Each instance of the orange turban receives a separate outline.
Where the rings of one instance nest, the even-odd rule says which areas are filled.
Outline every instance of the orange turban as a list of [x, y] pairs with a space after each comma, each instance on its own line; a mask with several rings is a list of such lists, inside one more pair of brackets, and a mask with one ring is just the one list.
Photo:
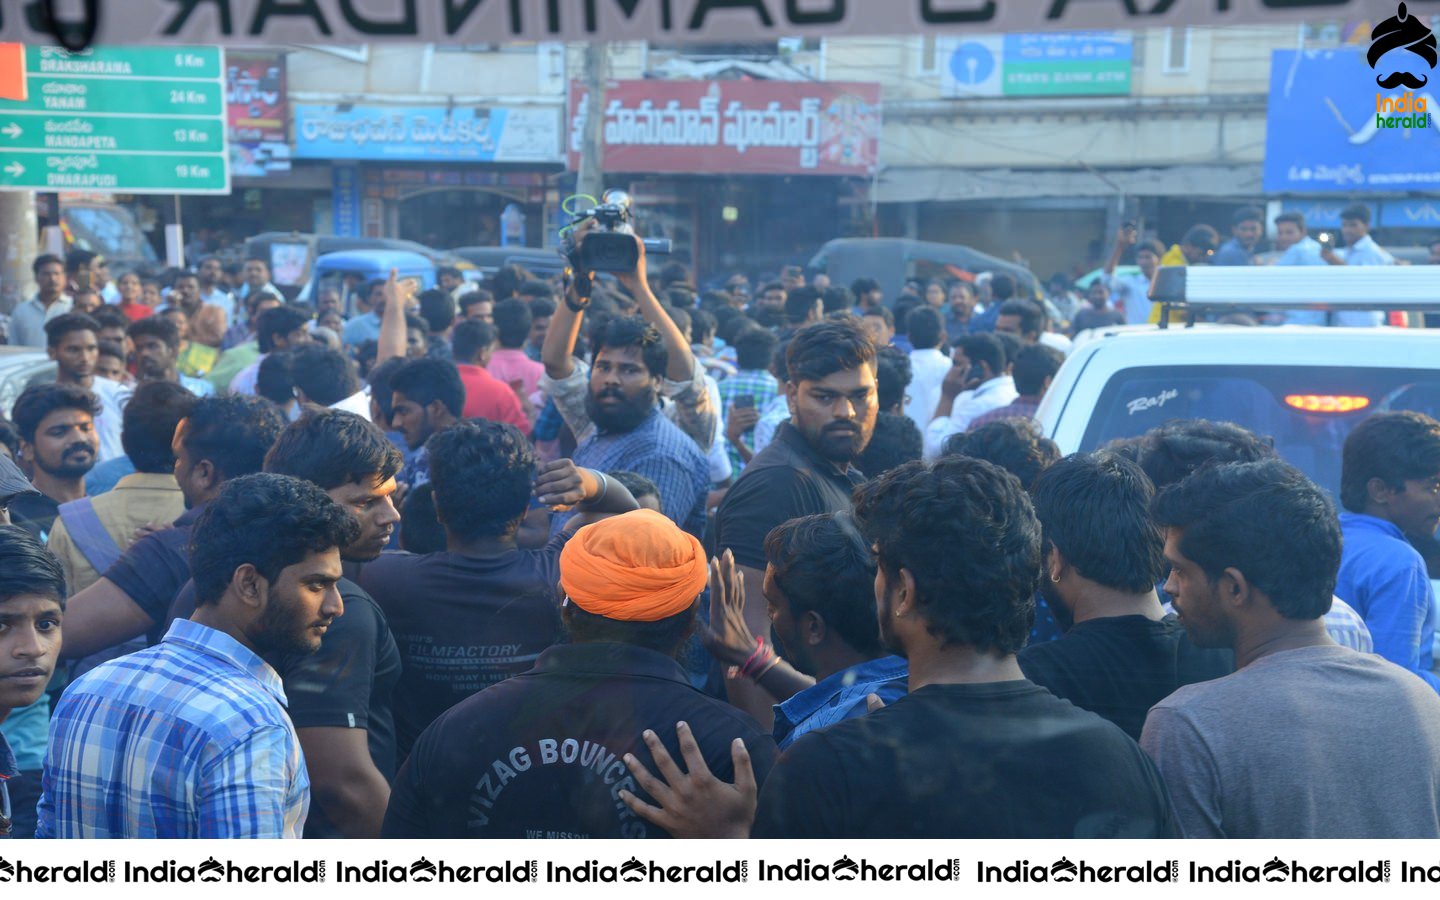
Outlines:
[[652, 622], [687, 611], [705, 588], [709, 574], [702, 544], [659, 512], [644, 509], [609, 518], [582, 528], [565, 544], [560, 557], [560, 583], [571, 601], [586, 612], [615, 620]]

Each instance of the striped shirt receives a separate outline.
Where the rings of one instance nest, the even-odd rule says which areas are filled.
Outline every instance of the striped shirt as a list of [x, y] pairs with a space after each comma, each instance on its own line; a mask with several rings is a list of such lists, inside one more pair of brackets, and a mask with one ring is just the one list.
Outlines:
[[300, 838], [309, 805], [309, 782], [298, 739], [282, 707], [286, 702], [279, 674], [267, 663], [227, 634], [182, 618], [174, 622], [160, 645], [101, 665], [76, 681], [64, 692], [52, 719], [38, 812], [37, 838]]

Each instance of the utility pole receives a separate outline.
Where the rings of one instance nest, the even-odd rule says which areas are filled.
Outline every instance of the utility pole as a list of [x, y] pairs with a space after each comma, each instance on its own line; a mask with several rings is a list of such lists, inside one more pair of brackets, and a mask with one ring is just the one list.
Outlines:
[[599, 201], [604, 191], [604, 175], [602, 167], [602, 147], [605, 86], [609, 77], [609, 46], [603, 42], [596, 41], [586, 44], [584, 50], [584, 83], [586, 94], [585, 116], [576, 193], [589, 195]]
[[0, 313], [8, 314], [22, 301], [34, 293], [35, 289], [31, 266], [38, 253], [38, 224], [34, 191], [6, 191], [0, 193], [0, 244]]

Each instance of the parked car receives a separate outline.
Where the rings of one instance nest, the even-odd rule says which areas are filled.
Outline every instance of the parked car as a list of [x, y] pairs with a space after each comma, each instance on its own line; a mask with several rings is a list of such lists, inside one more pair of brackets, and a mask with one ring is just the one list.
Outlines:
[[15, 402], [23, 391], [32, 384], [51, 382], [56, 378], [56, 363], [50, 359], [44, 350], [29, 347], [9, 346], [0, 346], [0, 413], [8, 419]]
[[1007, 273], [1015, 279], [1019, 296], [1040, 297], [1039, 283], [1029, 269], [964, 246], [899, 238], [841, 238], [825, 243], [809, 263], [810, 269], [827, 272], [832, 283], [847, 286], [860, 277], [874, 278], [879, 282], [887, 297], [893, 301], [909, 278], [952, 278], [960, 272], [979, 273], [987, 271]]

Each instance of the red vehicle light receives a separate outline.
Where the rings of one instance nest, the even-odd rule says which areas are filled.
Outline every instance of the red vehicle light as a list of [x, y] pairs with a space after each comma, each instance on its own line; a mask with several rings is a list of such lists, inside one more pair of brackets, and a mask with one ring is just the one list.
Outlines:
[[1315, 413], [1349, 413], [1367, 408], [1371, 402], [1369, 397], [1336, 395], [1300, 395], [1287, 395], [1284, 399], [1285, 405], [1301, 411]]

